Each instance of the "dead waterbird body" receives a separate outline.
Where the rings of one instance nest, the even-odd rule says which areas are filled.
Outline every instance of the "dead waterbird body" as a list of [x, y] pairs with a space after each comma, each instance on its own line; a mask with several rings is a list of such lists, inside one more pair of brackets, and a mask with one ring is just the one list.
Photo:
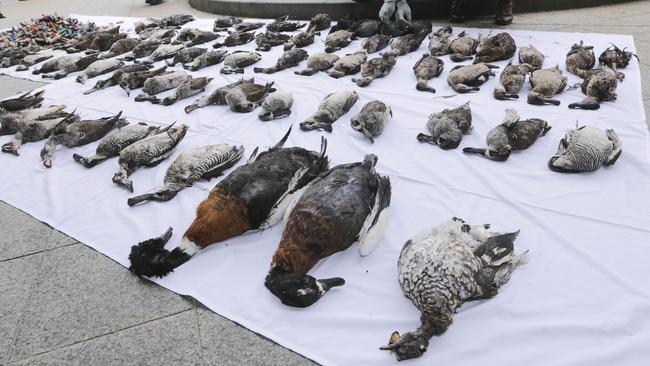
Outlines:
[[60, 113], [67, 106], [63, 105], [53, 105], [45, 108], [37, 108], [21, 110], [0, 114], [0, 136], [14, 134], [20, 131], [28, 124], [36, 120], [43, 119], [48, 119], [48, 116]]
[[348, 46], [352, 41], [353, 32], [346, 30], [337, 30], [339, 31], [332, 32], [327, 35], [325, 42], [325, 52], [328, 53], [336, 52], [337, 51]]
[[519, 52], [519, 64], [526, 64], [530, 65], [534, 70], [539, 69], [542, 67], [545, 60], [545, 56], [538, 50], [534, 46], [530, 45], [527, 47], [520, 47]]
[[187, 98], [198, 94], [204, 92], [206, 87], [214, 78], [202, 77], [197, 78], [192, 78], [184, 82], [177, 86], [171, 94], [161, 100], [157, 98], [150, 100], [152, 103], [167, 106], [171, 105], [175, 103], [179, 100]]
[[593, 46], [584, 46], [583, 40], [578, 44], [574, 44], [566, 57], [566, 68], [569, 72], [578, 76], [582, 77], [584, 72], [591, 70], [595, 67], [596, 59], [593, 49]]
[[183, 69], [184, 68], [191, 71], [197, 71], [204, 68], [221, 63], [226, 57], [229, 51], [223, 50], [216, 50], [214, 51], [208, 51], [200, 55], [194, 59], [191, 63], [183, 65]]
[[453, 33], [453, 30], [451, 26], [441, 28], [435, 32], [434, 32], [429, 35], [429, 51], [432, 56], [441, 56], [449, 54], [450, 52], [451, 37]]
[[304, 121], [300, 123], [300, 128], [305, 131], [314, 130], [323, 130], [328, 132], [332, 132], [332, 124], [349, 111], [358, 99], [358, 94], [354, 91], [342, 91], [329, 94], [319, 104], [317, 112]]
[[38, 107], [41, 105], [44, 99], [44, 91], [40, 91], [35, 93], [33, 95], [31, 91], [14, 98], [7, 99], [0, 101], [0, 117], [3, 113], [10, 112], [15, 112], [27, 109]]
[[474, 63], [486, 63], [510, 59], [514, 56], [517, 48], [515, 41], [507, 32], [501, 32], [496, 35], [480, 41], [478, 50], [474, 59]]
[[417, 80], [416, 89], [420, 91], [425, 91], [433, 93], [436, 92], [435, 88], [429, 86], [428, 81], [440, 75], [444, 68], [444, 62], [437, 57], [429, 54], [424, 54], [413, 67], [413, 70]]
[[552, 171], [564, 173], [574, 173], [595, 171], [599, 169], [603, 166], [610, 166], [616, 163], [622, 152], [622, 145], [621, 141], [616, 133], [613, 129], [602, 130], [598, 128], [589, 126], [583, 126], [567, 132], [564, 138], [560, 141], [557, 152], [549, 161], [548, 166]]
[[271, 23], [267, 24], [267, 31], [278, 32], [288, 32], [297, 30], [304, 27], [307, 24], [305, 23], [289, 21], [289, 14], [284, 16], [276, 19]]
[[270, 51], [273, 47], [281, 45], [290, 40], [292, 36], [282, 33], [276, 32], [266, 31], [255, 36], [256, 48], [257, 51]]
[[344, 76], [358, 73], [361, 69], [361, 65], [367, 61], [367, 53], [363, 50], [342, 57], [338, 59], [332, 68], [328, 70], [328, 75], [334, 78], [339, 78]]
[[616, 91], [619, 81], [623, 81], [624, 74], [616, 71], [607, 66], [600, 66], [597, 68], [583, 73], [583, 81], [581, 85], [582, 92], [587, 96], [582, 102], [570, 104], [568, 108], [575, 109], [598, 110], [602, 101], [613, 101], [617, 99]]
[[326, 71], [332, 68], [339, 59], [339, 56], [333, 53], [316, 53], [309, 56], [307, 60], [307, 68], [300, 71], [293, 72], [297, 75], [311, 76], [321, 71]]
[[468, 102], [454, 109], [446, 109], [440, 112], [431, 114], [429, 118], [426, 126], [431, 135], [421, 133], [417, 135], [417, 141], [424, 142], [436, 145], [445, 150], [457, 148], [462, 140], [463, 135], [470, 133], [472, 126], [472, 110]]
[[83, 93], [85, 95], [90, 94], [96, 91], [110, 87], [119, 85], [119, 83], [122, 79], [123, 76], [128, 78], [130, 74], [143, 71], [147, 71], [153, 67], [152, 65], [140, 64], [129, 64], [121, 67], [117, 70], [109, 77], [105, 79], [97, 81], [95, 85], [92, 89], [88, 90]]
[[[136, 71], [124, 74], [120, 77], [118, 84], [130, 97], [130, 92], [135, 89], [142, 88], [147, 80], [157, 76], [160, 76], [171, 73], [167, 71], [167, 65], [157, 69], [149, 70]], [[149, 67], [153, 65], [146, 64], [145, 66]]]
[[294, 67], [298, 65], [303, 61], [307, 59], [309, 55], [306, 50], [300, 49], [291, 49], [284, 52], [279, 58], [275, 66], [270, 67], [266, 68], [259, 68], [257, 67], [252, 70], [256, 73], [264, 73], [269, 74], [277, 72], [289, 68]]
[[110, 49], [104, 52], [100, 53], [99, 58], [102, 59], [106, 59], [121, 55], [131, 51], [140, 44], [140, 40], [133, 38], [124, 38], [117, 41], [112, 45]]
[[283, 47], [285, 51], [289, 50], [295, 47], [300, 48], [306, 47], [314, 43], [315, 36], [321, 34], [316, 30], [316, 26], [311, 26], [307, 30], [296, 35], [292, 37], [286, 42], [285, 42]]
[[309, 27], [313, 27], [316, 31], [322, 31], [330, 27], [331, 23], [332, 20], [330, 15], [328, 14], [321, 13], [313, 16], [310, 20]]
[[388, 46], [392, 38], [392, 37], [384, 35], [379, 34], [368, 38], [364, 39], [361, 45], [361, 49], [366, 51], [368, 53], [374, 53], [384, 49]]
[[196, 100], [190, 105], [186, 106], [184, 110], [188, 114], [197, 109], [202, 108], [209, 105], [227, 105], [226, 96], [231, 89], [239, 85], [246, 83], [254, 83], [254, 79], [245, 79], [241, 79], [236, 81], [218, 88], [210, 94], [202, 97]]
[[51, 54], [42, 54], [36, 53], [38, 54], [30, 54], [21, 59], [18, 66], [16, 67], [16, 71], [28, 71], [29, 67], [33, 66], [50, 59], [55, 56]]
[[191, 47], [195, 46], [212, 41], [218, 38], [220, 36], [216, 33], [208, 31], [204, 31], [196, 28], [183, 28], [179, 33], [176, 38], [172, 43], [177, 44], [182, 44], [187, 47]]
[[244, 68], [259, 62], [262, 58], [261, 54], [256, 52], [242, 51], [236, 51], [225, 57], [223, 62], [224, 66], [219, 73], [227, 75], [235, 73], [244, 73]]
[[227, 29], [243, 22], [243, 19], [232, 16], [217, 16], [215, 20], [214, 19], [213, 30], [215, 32], [222, 32], [227, 30]]
[[149, 56], [162, 44], [160, 41], [154, 40], [146, 40], [141, 42], [130, 51], [123, 55], [122, 59], [126, 61], [132, 61]]
[[533, 69], [532, 65], [526, 64], [513, 65], [511, 61], [500, 74], [500, 85], [495, 89], [493, 94], [496, 100], [518, 99], [519, 95], [518, 94], [525, 82], [527, 76]]
[[243, 113], [248, 113], [254, 110], [257, 106], [261, 105], [263, 101], [269, 93], [274, 92], [276, 89], [271, 86], [273, 86], [273, 82], [265, 84], [245, 83], [235, 86], [227, 93], [225, 99], [232, 112]]
[[184, 71], [176, 71], [171, 73], [151, 77], [145, 81], [141, 93], [134, 98], [136, 102], [157, 100], [155, 95], [168, 90], [174, 89], [186, 81], [191, 79], [191, 75], [190, 75]]
[[203, 54], [208, 50], [200, 47], [189, 47], [181, 50], [173, 56], [172, 60], [167, 60], [166, 62], [168, 66], [174, 66], [178, 63], [183, 63], [181, 64], [187, 63], [192, 61]]
[[448, 84], [458, 93], [466, 93], [480, 90], [479, 87], [489, 80], [490, 77], [495, 76], [494, 69], [499, 67], [482, 63], [477, 64], [460, 66], [454, 67], [449, 73], [447, 79]]
[[382, 57], [371, 59], [361, 65], [361, 79], [351, 79], [360, 87], [366, 87], [376, 79], [385, 77], [391, 72], [397, 61], [398, 53], [394, 51], [383, 53]]
[[372, 143], [374, 143], [374, 139], [383, 133], [386, 124], [392, 116], [392, 109], [383, 102], [378, 100], [374, 100], [364, 105], [360, 113], [355, 116], [351, 119], [351, 127], [356, 131], [362, 134]]
[[123, 61], [112, 59], [101, 59], [94, 62], [87, 67], [81, 75], [77, 76], [76, 81], [79, 83], [84, 84], [88, 79], [114, 71], [120, 68], [125, 65]]
[[456, 39], [453, 40], [449, 45], [449, 52], [451, 55], [451, 60], [455, 62], [462, 62], [471, 59], [476, 52], [479, 44], [479, 40], [470, 36], [465, 33], [467, 32], [461, 32]]
[[605, 65], [614, 69], [623, 69], [627, 67], [633, 57], [637, 58], [637, 62], [639, 60], [638, 56], [632, 52], [621, 49], [613, 44], [612, 46], [607, 48], [599, 57], [599, 62], [601, 65]]
[[259, 113], [258, 118], [263, 121], [268, 121], [286, 117], [291, 115], [291, 108], [293, 104], [293, 97], [289, 92], [276, 91], [267, 95], [262, 104], [262, 111]]
[[410, 33], [399, 37], [393, 38], [390, 43], [391, 50], [401, 56], [417, 50], [420, 46], [429, 33], [427, 30], [422, 30], [417, 33]]
[[[46, 74], [42, 75], [43, 78], [60, 79], [65, 77], [69, 74], [74, 72], [81, 71], [85, 70], [88, 66], [97, 61], [98, 53], [93, 55], [87, 56], [74, 60], [68, 59], [66, 63], [65, 60], [59, 64], [60, 68], [55, 72], [50, 74]], [[43, 67], [45, 67], [46, 62]], [[42, 68], [40, 69], [42, 72]]]
[[61, 111], [47, 115], [37, 119], [32, 119], [25, 122], [16, 133], [12, 141], [7, 143], [2, 146], [2, 152], [11, 153], [15, 155], [19, 155], [19, 151], [23, 144], [31, 142], [35, 142], [43, 140], [49, 137], [54, 131], [65, 129], [67, 125], [76, 122], [80, 119], [78, 115], [74, 113], [66, 113]]
[[255, 38], [255, 33], [249, 32], [237, 31], [239, 32], [233, 32], [228, 35], [223, 41], [217, 42], [213, 44], [213, 48], [229, 47], [233, 47], [242, 45], [246, 44], [250, 42]]
[[530, 82], [532, 89], [528, 96], [528, 103], [535, 105], [543, 105], [545, 104], [560, 105], [560, 101], [551, 98], [554, 96], [561, 93], [566, 87], [567, 83], [567, 79], [561, 72], [558, 65], [555, 68], [534, 70], [530, 77]]

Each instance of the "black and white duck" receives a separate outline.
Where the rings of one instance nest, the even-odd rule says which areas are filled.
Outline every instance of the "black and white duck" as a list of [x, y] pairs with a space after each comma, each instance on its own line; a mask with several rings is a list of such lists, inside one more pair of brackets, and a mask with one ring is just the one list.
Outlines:
[[567, 173], [589, 172], [598, 170], [603, 166], [610, 166], [616, 163], [622, 152], [622, 145], [621, 141], [616, 133], [613, 129], [602, 130], [598, 128], [589, 126], [582, 126], [567, 132], [564, 138], [560, 141], [557, 152], [549, 161], [548, 165], [551, 170], [556, 172]]

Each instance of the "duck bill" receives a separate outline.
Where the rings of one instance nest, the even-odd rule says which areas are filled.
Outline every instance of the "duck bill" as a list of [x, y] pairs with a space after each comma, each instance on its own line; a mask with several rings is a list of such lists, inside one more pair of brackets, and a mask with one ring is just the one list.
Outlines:
[[324, 122], [303, 122], [301, 123], [300, 124], [300, 128], [305, 131], [314, 130], [323, 130], [331, 133], [332, 132], [332, 128], [331, 124]]
[[320, 286], [319, 290], [320, 290], [322, 296], [332, 288], [335, 287], [342, 286], [345, 284], [345, 280], [343, 278], [335, 277], [336, 278], [322, 279], [317, 280], [317, 281]]
[[164, 189], [166, 190], [161, 190], [157, 192], [142, 195], [130, 198], [127, 201], [128, 206], [132, 207], [133, 206], [144, 202], [151, 201], [165, 202], [170, 200], [174, 198], [178, 192], [172, 189]]
[[198, 105], [193, 104], [185, 107], [184, 110], [186, 114], [190, 114], [192, 112], [197, 109], [199, 109]]
[[19, 156], [19, 150], [21, 146], [21, 142], [18, 140], [14, 140], [10, 142], [3, 145], [2, 146], [2, 152], [14, 154], [14, 155]]

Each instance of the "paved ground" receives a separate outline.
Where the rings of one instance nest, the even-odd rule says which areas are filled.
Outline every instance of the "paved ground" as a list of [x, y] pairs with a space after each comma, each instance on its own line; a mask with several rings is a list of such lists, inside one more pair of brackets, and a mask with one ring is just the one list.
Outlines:
[[[118, 264], [69, 237], [0, 202], [0, 349], [0, 365], [143, 365], [147, 364], [198, 365], [308, 365], [310, 361], [211, 312], [192, 299], [185, 298], [149, 282], [139, 279]], [[639, 1], [628, 4], [570, 11], [518, 15], [512, 28], [520, 29], [631, 34], [635, 36], [643, 74], [646, 115], [650, 115], [650, 43], [650, 1]], [[142, 0], [31, 0], [23, 2], [1, 0], [0, 9], [8, 18], [0, 20], [0, 29], [42, 13], [74, 13], [141, 16], [184, 12], [206, 17], [210, 16], [190, 9], [184, 0], [171, 0], [161, 6], [147, 8]], [[39, 84], [0, 75], [0, 99], [30, 89]], [[471, 26], [490, 26], [488, 19], [471, 22]]]

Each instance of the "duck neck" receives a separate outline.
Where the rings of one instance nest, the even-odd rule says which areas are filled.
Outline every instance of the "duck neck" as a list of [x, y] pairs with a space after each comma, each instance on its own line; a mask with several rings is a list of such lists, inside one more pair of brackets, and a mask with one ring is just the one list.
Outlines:
[[318, 262], [318, 259], [311, 258], [310, 256], [303, 252], [298, 250], [288, 248], [281, 243], [273, 258], [271, 266], [272, 269], [277, 268], [280, 270], [287, 272], [306, 273]]
[[416, 333], [421, 334], [427, 340], [434, 336], [439, 336], [443, 334], [448, 328], [451, 325], [452, 321], [451, 317], [448, 317], [442, 314], [437, 314], [432, 316], [428, 316], [422, 313], [421, 318], [421, 323], [420, 327], [416, 331]]

